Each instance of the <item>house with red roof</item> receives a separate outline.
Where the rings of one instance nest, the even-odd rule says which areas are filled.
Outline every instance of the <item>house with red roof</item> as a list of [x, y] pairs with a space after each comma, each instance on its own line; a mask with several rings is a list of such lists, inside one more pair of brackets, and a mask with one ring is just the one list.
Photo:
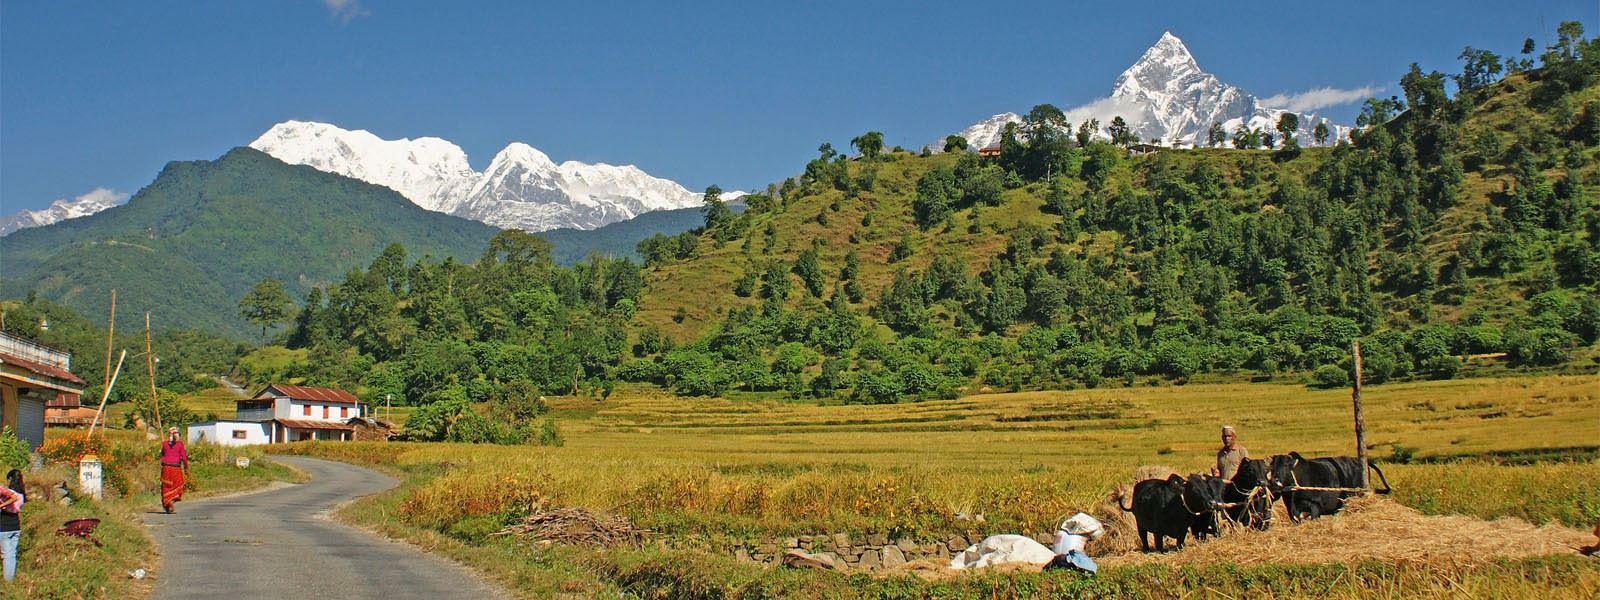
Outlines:
[[0, 420], [0, 424], [11, 429], [17, 437], [35, 448], [43, 442], [46, 407], [77, 408], [79, 395], [85, 387], [85, 382], [70, 372], [70, 353], [0, 330], [0, 408], [4, 408]]
[[249, 398], [236, 400], [236, 417], [232, 420], [211, 421], [190, 425], [187, 438], [191, 441], [206, 441], [227, 445], [241, 445], [315, 440], [348, 441], [355, 439], [355, 428], [351, 420], [367, 417], [367, 405], [350, 393], [341, 389], [274, 384]]

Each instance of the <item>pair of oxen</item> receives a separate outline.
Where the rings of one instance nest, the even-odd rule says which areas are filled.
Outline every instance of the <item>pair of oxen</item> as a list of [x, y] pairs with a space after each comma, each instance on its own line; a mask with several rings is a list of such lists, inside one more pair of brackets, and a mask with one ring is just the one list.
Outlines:
[[[1203, 474], [1192, 474], [1186, 478], [1175, 473], [1166, 479], [1148, 479], [1135, 484], [1132, 496], [1132, 507], [1118, 506], [1135, 515], [1142, 550], [1150, 551], [1149, 536], [1153, 535], [1156, 551], [1165, 551], [1164, 538], [1175, 538], [1177, 548], [1182, 549], [1188, 534], [1200, 539], [1219, 534], [1224, 519], [1234, 524], [1263, 530], [1270, 526], [1272, 501], [1281, 499], [1291, 519], [1297, 521], [1335, 514], [1342, 508], [1345, 498], [1359, 494], [1363, 489], [1361, 462], [1355, 457], [1304, 458], [1296, 452], [1263, 460], [1246, 459], [1231, 481]], [[1369, 465], [1384, 483], [1384, 489], [1377, 492], [1386, 495], [1391, 490], [1382, 472], [1369, 459]]]

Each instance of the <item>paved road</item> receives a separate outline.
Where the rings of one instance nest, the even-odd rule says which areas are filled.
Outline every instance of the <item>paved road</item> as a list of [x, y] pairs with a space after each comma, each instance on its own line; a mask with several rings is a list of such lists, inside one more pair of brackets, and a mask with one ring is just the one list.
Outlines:
[[391, 488], [398, 482], [378, 472], [341, 463], [296, 457], [273, 457], [307, 472], [314, 478], [307, 483], [238, 496], [178, 502], [176, 514], [150, 513], [144, 518], [164, 558], [152, 596], [157, 599], [213, 598], [370, 598], [386, 600], [464, 598], [498, 598], [504, 595], [458, 564], [334, 521], [330, 517], [334, 505]]

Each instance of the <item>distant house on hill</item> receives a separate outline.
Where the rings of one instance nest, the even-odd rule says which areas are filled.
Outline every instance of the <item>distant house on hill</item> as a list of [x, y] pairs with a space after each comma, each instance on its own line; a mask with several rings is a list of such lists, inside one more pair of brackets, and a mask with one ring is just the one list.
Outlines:
[[979, 157], [998, 157], [1002, 155], [1002, 147], [998, 145], [981, 148], [978, 152]]
[[273, 384], [250, 398], [236, 400], [236, 417], [232, 420], [207, 421], [189, 426], [188, 439], [192, 441], [207, 441], [225, 445], [242, 445], [312, 440], [347, 441], [356, 439], [356, 429], [351, 420], [367, 417], [366, 405], [347, 391], [337, 389]]
[[51, 405], [66, 408], [78, 408], [78, 398], [85, 386], [85, 382], [70, 372], [70, 353], [15, 335], [0, 331], [0, 404], [3, 408], [0, 424], [11, 429], [19, 439], [26, 441], [32, 449], [43, 443], [46, 406]]
[[1156, 152], [1164, 149], [1163, 147], [1155, 144], [1147, 143], [1135, 143], [1129, 145], [1128, 148], [1130, 155], [1141, 155]]

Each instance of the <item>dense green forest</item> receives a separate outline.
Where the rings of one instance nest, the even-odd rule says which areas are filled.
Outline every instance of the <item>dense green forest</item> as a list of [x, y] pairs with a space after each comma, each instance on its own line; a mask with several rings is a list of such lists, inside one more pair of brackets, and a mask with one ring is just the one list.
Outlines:
[[568, 269], [553, 265], [548, 243], [518, 231], [500, 233], [477, 264], [407, 259], [398, 244], [339, 284], [313, 290], [283, 342], [304, 358], [262, 365], [256, 376], [353, 387], [369, 398], [385, 395], [422, 405], [503, 399], [535, 393], [608, 393], [616, 381], [651, 382], [690, 396], [747, 392], [871, 403], [961, 395], [975, 390], [1089, 386], [1207, 377], [1282, 378], [1342, 386], [1350, 375], [1350, 342], [1362, 342], [1366, 382], [1459, 375], [1463, 369], [1545, 368], [1593, 370], [1600, 325], [1600, 214], [1594, 194], [1600, 133], [1600, 47], [1569, 22], [1559, 42], [1537, 57], [1507, 58], [1468, 48], [1460, 75], [1411, 68], [1399, 82], [1405, 96], [1368, 100], [1356, 133], [1332, 147], [1276, 146], [1261, 132], [1233, 132], [1233, 147], [1131, 153], [1126, 135], [1102, 141], [1096, 122], [1072, 126], [1045, 104], [1004, 137], [1002, 156], [981, 158], [953, 144], [948, 153], [919, 156], [885, 148], [877, 131], [851, 141], [860, 154], [850, 159], [825, 144], [800, 176], [746, 198], [750, 210], [736, 216], [709, 190], [702, 229], [639, 242], [643, 263], [597, 257]]

